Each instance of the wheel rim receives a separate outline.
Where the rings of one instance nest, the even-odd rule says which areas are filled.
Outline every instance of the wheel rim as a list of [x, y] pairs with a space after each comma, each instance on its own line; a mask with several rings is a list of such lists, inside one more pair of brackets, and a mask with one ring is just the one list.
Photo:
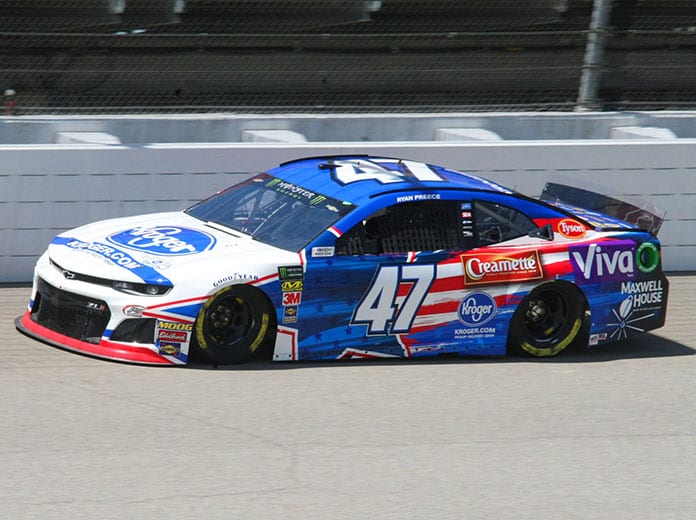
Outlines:
[[245, 299], [239, 296], [230, 296], [221, 298], [212, 305], [206, 314], [206, 324], [207, 334], [212, 342], [218, 345], [226, 347], [231, 347], [238, 344], [243, 340], [253, 324], [254, 319], [253, 315], [253, 311], [249, 302]]
[[525, 310], [524, 321], [525, 329], [530, 341], [536, 344], [543, 345], [550, 345], [565, 336], [564, 326], [568, 323], [569, 318], [568, 307], [564, 298], [560, 293], [554, 290], [547, 290], [541, 292], [529, 301]]

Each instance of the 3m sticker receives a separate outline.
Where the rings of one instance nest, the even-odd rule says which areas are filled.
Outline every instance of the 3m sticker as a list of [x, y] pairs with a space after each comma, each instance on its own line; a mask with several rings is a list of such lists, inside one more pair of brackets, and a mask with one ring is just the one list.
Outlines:
[[283, 296], [282, 302], [283, 306], [294, 305], [300, 305], [302, 297], [302, 292], [297, 291], [295, 292], [284, 292], [282, 296]]

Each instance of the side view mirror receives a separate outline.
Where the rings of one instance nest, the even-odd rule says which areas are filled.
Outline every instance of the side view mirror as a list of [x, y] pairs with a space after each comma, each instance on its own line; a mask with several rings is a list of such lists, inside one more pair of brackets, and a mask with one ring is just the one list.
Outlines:
[[539, 238], [550, 241], [554, 241], [554, 233], [551, 224], [547, 224], [528, 233], [528, 236], [535, 238]]

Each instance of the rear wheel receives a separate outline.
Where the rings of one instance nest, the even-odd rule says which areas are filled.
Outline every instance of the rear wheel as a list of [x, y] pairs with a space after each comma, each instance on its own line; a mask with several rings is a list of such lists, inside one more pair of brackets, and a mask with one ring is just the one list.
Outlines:
[[206, 354], [208, 358], [217, 364], [225, 364], [240, 363], [252, 357], [271, 335], [271, 323], [270, 305], [257, 289], [244, 285], [235, 285], [225, 288], [213, 295], [204, 305], [200, 311], [195, 326], [196, 343], [199, 349]]
[[583, 328], [586, 306], [585, 300], [581, 292], [573, 284], [562, 282], [550, 282], [537, 287], [526, 297], [513, 315], [508, 342], [509, 350], [519, 354], [541, 357], [555, 356], [573, 344], [580, 336]]

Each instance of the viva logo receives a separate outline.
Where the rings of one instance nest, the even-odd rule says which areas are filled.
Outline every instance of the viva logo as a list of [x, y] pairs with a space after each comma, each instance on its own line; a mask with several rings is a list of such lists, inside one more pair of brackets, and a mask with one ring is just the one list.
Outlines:
[[588, 282], [611, 281], [624, 281], [635, 277], [635, 267], [636, 247], [633, 241], [620, 241], [619, 242], [573, 246], [569, 248], [571, 263], [576, 277]]

